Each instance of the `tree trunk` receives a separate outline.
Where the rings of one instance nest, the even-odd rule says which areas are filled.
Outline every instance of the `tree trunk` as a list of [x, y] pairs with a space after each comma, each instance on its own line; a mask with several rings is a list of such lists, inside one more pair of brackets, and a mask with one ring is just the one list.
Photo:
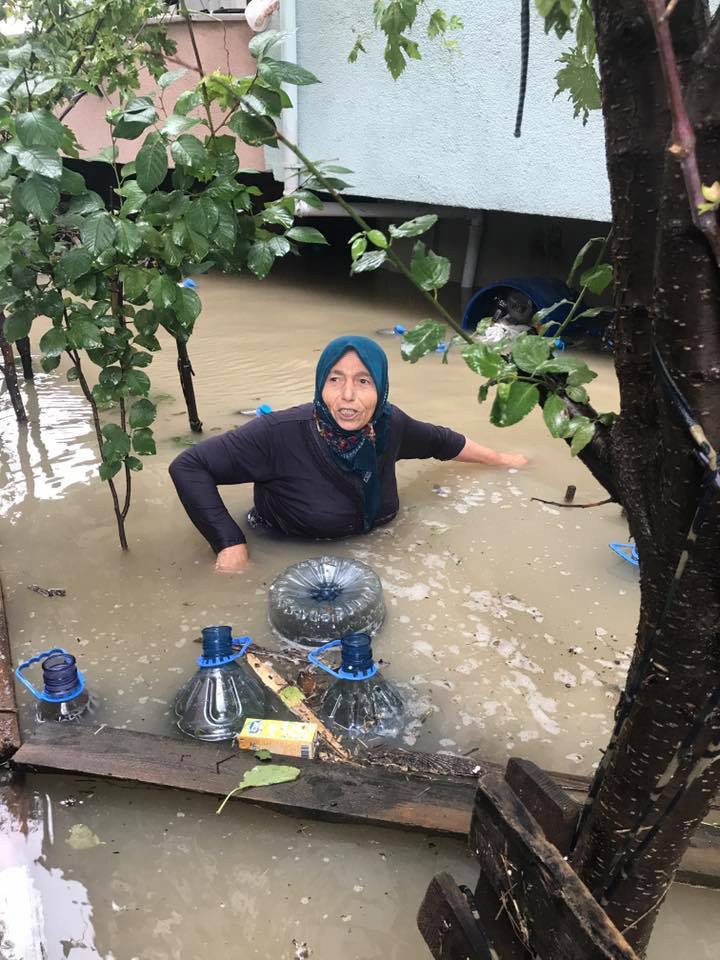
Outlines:
[[5, 339], [3, 331], [4, 325], [4, 314], [0, 311], [0, 354], [2, 358], [2, 365], [8, 390], [17, 420], [22, 423], [27, 422], [27, 416], [19, 387], [12, 344]]
[[[575, 868], [630, 943], [642, 954], [647, 947], [655, 917], [693, 832], [706, 814], [720, 781], [720, 696], [720, 662], [718, 655], [720, 612], [720, 573], [717, 562], [720, 515], [716, 490], [697, 462], [694, 442], [652, 354], [656, 347], [714, 447], [720, 440], [720, 309], [717, 269], [703, 235], [694, 227], [678, 162], [666, 150], [670, 126], [654, 37], [643, 1], [594, 0], [613, 211], [617, 309], [616, 368], [621, 390], [621, 417], [612, 432], [612, 460], [640, 558], [641, 607], [635, 654], [618, 708], [613, 736], [596, 776], [572, 857]], [[707, 32], [707, 9], [703, 0], [686, 0], [675, 9], [672, 22], [676, 55], [685, 79], [704, 76], [695, 106], [688, 100], [697, 127], [701, 174], [710, 183], [720, 172], [719, 134], [711, 114], [720, 94], [720, 76], [715, 66], [712, 83], [702, 72], [702, 60], [692, 60]]]
[[29, 380], [34, 379], [34, 373], [32, 365], [32, 361], [30, 341], [29, 337], [24, 337], [16, 340], [15, 345], [21, 360], [24, 379]]
[[189, 357], [186, 343], [179, 338], [176, 338], [178, 357], [177, 363], [180, 380], [188, 414], [190, 429], [194, 432], [202, 432], [202, 422], [199, 417], [192, 378], [194, 373]]

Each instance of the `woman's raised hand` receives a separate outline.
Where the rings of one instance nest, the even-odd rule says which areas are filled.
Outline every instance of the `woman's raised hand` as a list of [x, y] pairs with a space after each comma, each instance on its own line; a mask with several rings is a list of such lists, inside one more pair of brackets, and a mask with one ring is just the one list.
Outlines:
[[218, 553], [216, 558], [215, 571], [223, 573], [235, 573], [244, 572], [250, 561], [248, 549], [246, 544], [240, 544], [225, 548]]

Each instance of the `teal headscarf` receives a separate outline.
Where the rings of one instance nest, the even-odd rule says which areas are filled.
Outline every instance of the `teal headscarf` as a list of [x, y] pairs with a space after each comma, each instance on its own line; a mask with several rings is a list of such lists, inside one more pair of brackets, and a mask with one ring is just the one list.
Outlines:
[[[365, 531], [370, 530], [376, 521], [381, 505], [381, 481], [378, 465], [378, 458], [385, 450], [391, 407], [388, 401], [389, 384], [387, 356], [380, 346], [370, 339], [362, 336], [345, 336], [334, 339], [326, 346], [318, 361], [316, 372], [314, 406], [319, 432], [328, 445], [333, 458], [343, 469], [358, 475], [362, 479], [364, 498], [363, 526]], [[360, 430], [348, 431], [339, 426], [322, 399], [322, 391], [332, 369], [346, 352], [355, 351], [372, 377], [378, 396], [376, 408], [369, 423]]]

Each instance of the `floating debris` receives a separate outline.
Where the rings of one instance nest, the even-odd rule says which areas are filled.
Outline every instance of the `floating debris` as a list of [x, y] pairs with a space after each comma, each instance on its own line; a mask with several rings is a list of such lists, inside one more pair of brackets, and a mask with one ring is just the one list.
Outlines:
[[72, 826], [65, 843], [76, 850], [83, 850], [92, 848], [103, 843], [99, 838], [88, 826], [79, 823]]
[[46, 588], [36, 584], [28, 585], [28, 589], [38, 594], [48, 597], [66, 597], [66, 589], [57, 587], [55, 588]]

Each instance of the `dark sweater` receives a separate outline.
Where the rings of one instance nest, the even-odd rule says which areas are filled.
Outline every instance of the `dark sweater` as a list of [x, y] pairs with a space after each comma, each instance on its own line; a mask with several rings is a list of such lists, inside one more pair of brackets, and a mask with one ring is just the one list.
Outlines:
[[[222, 484], [254, 483], [255, 509], [261, 521], [285, 535], [321, 539], [332, 539], [359, 533], [363, 531], [363, 493], [360, 478], [340, 468], [317, 430], [310, 403], [282, 411], [263, 415], [241, 427], [188, 448], [171, 463], [169, 471], [180, 498], [192, 522], [216, 551], [245, 542], [245, 536], [226, 508], [216, 487]], [[381, 507], [376, 524], [386, 523], [396, 515], [399, 505], [395, 468], [397, 460], [432, 458], [449, 461], [459, 454], [465, 443], [465, 437], [448, 428], [417, 421], [393, 405], [385, 453], [379, 458], [382, 488]]]

